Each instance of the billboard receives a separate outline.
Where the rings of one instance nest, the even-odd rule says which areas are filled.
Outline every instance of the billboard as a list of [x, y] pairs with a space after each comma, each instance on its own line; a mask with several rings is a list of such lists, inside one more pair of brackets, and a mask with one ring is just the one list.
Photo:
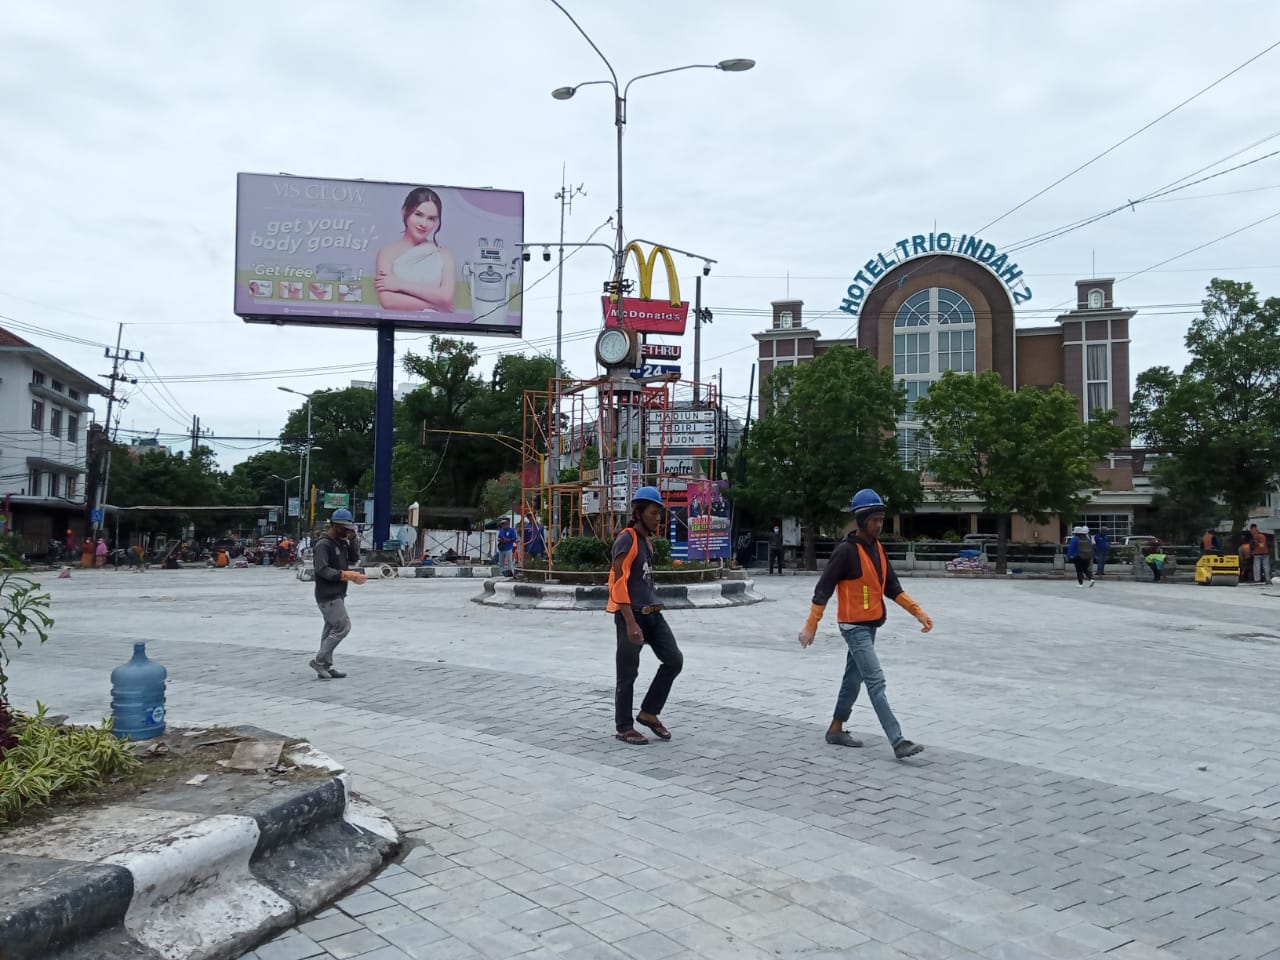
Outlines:
[[[646, 258], [637, 242], [631, 242], [626, 248], [623, 256], [634, 255], [639, 276], [639, 297], [621, 297], [623, 311], [622, 324], [627, 329], [645, 333], [683, 335], [686, 327], [689, 304], [681, 300], [678, 278], [670, 252], [664, 247], [654, 245]], [[665, 300], [651, 299], [653, 271], [659, 256], [663, 261], [667, 277], [669, 297]], [[602, 302], [606, 327], [619, 327], [617, 295], [610, 294], [602, 297]]]
[[522, 253], [524, 198], [521, 192], [436, 186], [239, 173], [237, 183], [236, 267], [234, 312], [247, 321], [332, 326], [372, 326], [388, 320], [400, 328], [520, 336], [522, 327]]
[[731, 556], [729, 507], [724, 495], [725, 482], [721, 481], [699, 480], [688, 483], [688, 557], [689, 561], [720, 559], [727, 559]]

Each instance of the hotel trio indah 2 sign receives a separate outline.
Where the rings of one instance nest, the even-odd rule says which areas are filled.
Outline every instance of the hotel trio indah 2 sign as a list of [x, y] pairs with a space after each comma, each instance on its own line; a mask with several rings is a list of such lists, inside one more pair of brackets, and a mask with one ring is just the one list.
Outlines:
[[961, 256], [982, 264], [1000, 279], [1009, 290], [1015, 305], [1030, 301], [1032, 294], [1017, 264], [1009, 262], [1009, 256], [979, 237], [961, 234], [958, 238], [947, 232], [932, 232], [927, 234], [918, 234], [897, 241], [892, 248], [867, 261], [854, 276], [838, 309], [856, 317], [870, 291], [888, 271], [899, 264], [922, 257], [941, 255]]

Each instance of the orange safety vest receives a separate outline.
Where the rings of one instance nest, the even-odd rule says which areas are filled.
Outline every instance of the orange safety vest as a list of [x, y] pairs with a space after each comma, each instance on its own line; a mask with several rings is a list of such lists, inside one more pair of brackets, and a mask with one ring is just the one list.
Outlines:
[[880, 564], [878, 573], [873, 565], [871, 556], [863, 543], [855, 540], [855, 545], [860, 553], [861, 576], [855, 579], [841, 580], [837, 586], [838, 607], [837, 612], [838, 623], [863, 623], [880, 621], [885, 617], [884, 590], [887, 577], [888, 563], [882, 544], [876, 541]]
[[634, 561], [638, 553], [639, 536], [635, 528], [627, 528], [631, 535], [631, 546], [621, 559], [620, 574], [615, 574], [615, 564], [611, 561], [609, 570], [608, 585], [609, 598], [606, 607], [606, 612], [617, 612], [621, 605], [630, 605], [629, 579]]
[[1206, 532], [1202, 537], [1202, 550], [1207, 551], [1211, 550], [1213, 547], [1213, 535]]

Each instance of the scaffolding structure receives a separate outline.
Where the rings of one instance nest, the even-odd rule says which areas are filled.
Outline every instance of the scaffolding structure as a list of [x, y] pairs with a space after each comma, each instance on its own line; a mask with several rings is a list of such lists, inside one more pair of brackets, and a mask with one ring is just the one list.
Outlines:
[[[674, 518], [687, 507], [689, 484], [718, 477], [723, 418], [716, 386], [668, 378], [637, 379], [602, 376], [589, 380], [551, 379], [546, 390], [526, 390], [523, 400], [522, 514], [539, 514], [548, 532], [547, 549], [553, 563], [556, 542], [565, 537], [590, 536], [611, 540], [629, 520], [631, 494], [642, 485], [657, 486]], [[677, 416], [683, 410], [715, 411], [710, 443], [688, 444]], [[705, 431], [699, 431], [696, 441], [708, 439]]]

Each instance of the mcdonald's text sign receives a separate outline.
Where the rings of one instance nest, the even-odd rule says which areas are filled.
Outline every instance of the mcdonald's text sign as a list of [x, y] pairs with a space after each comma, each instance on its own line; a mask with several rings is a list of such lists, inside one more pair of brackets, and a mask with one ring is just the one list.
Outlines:
[[602, 298], [606, 327], [620, 327], [646, 333], [674, 335], [684, 335], [689, 307], [688, 301], [673, 305], [666, 300], [649, 300], [631, 297], [622, 297], [623, 312], [621, 324], [618, 315], [618, 304], [606, 296]]

